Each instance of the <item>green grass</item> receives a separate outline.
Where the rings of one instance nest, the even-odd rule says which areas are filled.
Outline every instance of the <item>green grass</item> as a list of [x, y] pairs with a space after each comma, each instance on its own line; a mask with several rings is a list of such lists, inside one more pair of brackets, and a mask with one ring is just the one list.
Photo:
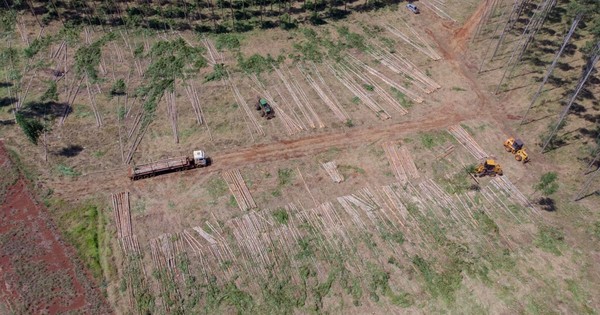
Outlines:
[[450, 89], [453, 91], [466, 91], [466, 89], [459, 87], [455, 86]]
[[227, 183], [222, 179], [219, 177], [212, 177], [208, 182], [206, 186], [209, 195], [213, 200], [223, 196], [227, 193], [228, 189]]
[[591, 229], [591, 233], [595, 238], [600, 240], [600, 221], [596, 221], [593, 225]]
[[279, 208], [273, 212], [273, 216], [276, 221], [280, 224], [287, 224], [289, 219], [289, 215], [285, 209], [281, 208]]
[[238, 206], [238, 204], [234, 196], [235, 195], [230, 195], [229, 201], [228, 202], [229, 206], [234, 207], [232, 208], [237, 208]]
[[359, 174], [363, 175], [366, 173], [365, 170], [357, 166], [352, 165], [348, 165], [342, 164], [343, 165], [338, 165], [338, 168], [342, 174], [346, 175], [353, 174]]
[[564, 246], [564, 233], [560, 230], [554, 227], [547, 226], [543, 226], [539, 228], [538, 236], [534, 241], [534, 243], [537, 247], [546, 252], [551, 253], [558, 256], [563, 254], [560, 249]]
[[392, 232], [386, 229], [382, 231], [382, 238], [387, 241], [394, 242], [399, 245], [403, 244], [405, 240], [405, 238], [402, 232], [398, 231]]
[[391, 91], [393, 96], [405, 109], [409, 109], [414, 105], [412, 101], [405, 94], [393, 87], [391, 87]]
[[294, 178], [294, 171], [291, 169], [285, 168], [283, 169], [279, 169], [278, 172], [278, 185], [281, 186], [290, 185]]
[[106, 219], [96, 205], [90, 204], [84, 204], [70, 209], [63, 212], [60, 208], [62, 208], [66, 205], [60, 201], [53, 204], [57, 207], [56, 211], [62, 212], [59, 218], [60, 225], [70, 243], [74, 245], [78, 252], [79, 256], [85, 263], [96, 278], [100, 278], [102, 274], [101, 254], [105, 249], [106, 244], [100, 244], [104, 238]]
[[73, 168], [63, 164], [59, 164], [56, 166], [56, 170], [61, 176], [72, 177], [77, 177], [81, 175], [81, 173]]
[[462, 280], [462, 269], [458, 268], [457, 263], [452, 262], [444, 267], [445, 271], [441, 272], [437, 272], [431, 265], [431, 264], [424, 259], [416, 255], [412, 260], [414, 266], [424, 278], [426, 290], [435, 298], [441, 297], [445, 301], [448, 303], [454, 302], [455, 298], [455, 292], [460, 288]]
[[274, 197], [279, 197], [283, 194], [282, 193], [281, 189], [278, 188], [276, 189], [272, 191], [271, 190], [271, 195]]
[[450, 136], [447, 133], [443, 132], [433, 132], [429, 133], [420, 133], [419, 136], [422, 146], [428, 149], [432, 149], [432, 148], [443, 144], [448, 141]]
[[467, 131], [470, 135], [474, 136], [475, 135], [475, 131], [469, 126], [463, 123], [461, 123], [460, 126]]
[[2, 175], [0, 178], [0, 204], [2, 204], [5, 199], [8, 189], [16, 183], [19, 177], [18, 169], [13, 168], [11, 164], [7, 164], [9, 165], [0, 168]]
[[399, 293], [394, 293], [389, 285], [390, 276], [388, 272], [385, 271], [376, 265], [368, 263], [367, 262], [367, 266], [369, 270], [369, 278], [368, 285], [370, 293], [370, 297], [372, 301], [377, 302], [380, 300], [380, 294], [389, 298], [391, 303], [403, 307], [410, 307], [413, 303], [411, 296], [407, 293], [403, 292]]

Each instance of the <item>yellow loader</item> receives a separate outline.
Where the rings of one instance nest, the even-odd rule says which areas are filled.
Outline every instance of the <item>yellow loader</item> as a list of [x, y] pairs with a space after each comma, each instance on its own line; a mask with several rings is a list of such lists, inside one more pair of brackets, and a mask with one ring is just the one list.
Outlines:
[[516, 160], [525, 163], [529, 161], [529, 158], [525, 148], [522, 140], [513, 138], [512, 137], [507, 139], [504, 143], [505, 150], [510, 153], [514, 154]]

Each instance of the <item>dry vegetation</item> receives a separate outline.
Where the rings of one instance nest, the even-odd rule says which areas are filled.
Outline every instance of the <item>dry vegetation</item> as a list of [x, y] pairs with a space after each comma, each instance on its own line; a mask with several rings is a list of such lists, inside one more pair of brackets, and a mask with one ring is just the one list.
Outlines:
[[[596, 85], [589, 83], [550, 152], [542, 154], [539, 145], [576, 83], [587, 57], [581, 47], [593, 37], [587, 28], [580, 29], [527, 122], [521, 125], [521, 118], [565, 32], [567, 4], [557, 4], [519, 63], [510, 59], [536, 9], [533, 3], [525, 7], [492, 59], [491, 54], [513, 7], [513, 1], [421, 0], [421, 15], [413, 15], [400, 4], [333, 2], [327, 11], [292, 2], [279, 4], [279, 12], [244, 19], [240, 12], [266, 11], [265, 4], [231, 2], [229, 7], [202, 6], [194, 15], [182, 15], [144, 6], [124, 12], [106, 11], [101, 24], [87, 10], [79, 24], [64, 23], [47, 8], [39, 22], [27, 10], [1, 16], [16, 27], [3, 29], [2, 36], [12, 44], [0, 51], [0, 134], [12, 157], [46, 203], [59, 228], [98, 281], [100, 289], [117, 313], [415, 313], [595, 313], [600, 309], [598, 268], [600, 217], [595, 209], [598, 187], [591, 185], [580, 201], [572, 201], [595, 168], [598, 145]], [[126, 176], [129, 165], [193, 153], [197, 149], [204, 149], [213, 160], [210, 167], [130, 182]], [[473, 179], [469, 174], [474, 165], [490, 155], [503, 165], [505, 177]], [[524, 138], [533, 162], [520, 164], [501, 146], [508, 135]], [[1, 165], [0, 202], [19, 174], [7, 163]], [[275, 119], [265, 120], [255, 108], [257, 94], [267, 99], [275, 110]], [[339, 11], [348, 4], [354, 12], [338, 20]], [[557, 188], [540, 178], [559, 177]], [[505, 69], [515, 64], [513, 72], [505, 77]], [[208, 18], [210, 8], [221, 12]]]

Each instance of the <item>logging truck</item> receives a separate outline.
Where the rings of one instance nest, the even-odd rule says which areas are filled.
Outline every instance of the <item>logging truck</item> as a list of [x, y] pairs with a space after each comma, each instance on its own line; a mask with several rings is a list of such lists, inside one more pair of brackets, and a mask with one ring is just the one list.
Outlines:
[[203, 167], [210, 164], [210, 158], [206, 157], [204, 152], [200, 150], [193, 151], [193, 159], [186, 156], [165, 159], [145, 164], [134, 166], [129, 170], [129, 178], [132, 180], [136, 180], [172, 172], [187, 170], [199, 167]]

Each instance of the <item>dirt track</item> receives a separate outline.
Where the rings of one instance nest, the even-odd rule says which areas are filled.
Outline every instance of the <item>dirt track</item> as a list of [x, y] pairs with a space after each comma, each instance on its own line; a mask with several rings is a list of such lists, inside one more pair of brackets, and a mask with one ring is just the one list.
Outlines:
[[[100, 293], [94, 286], [83, 266], [72, 258], [76, 254], [62, 240], [43, 208], [35, 200], [23, 179], [18, 179], [16, 183], [8, 188], [5, 201], [0, 207], [0, 297], [15, 314], [60, 314], [74, 311], [93, 314], [110, 313], [109, 309]], [[0, 142], [0, 165], [10, 164], [2, 142]]]

